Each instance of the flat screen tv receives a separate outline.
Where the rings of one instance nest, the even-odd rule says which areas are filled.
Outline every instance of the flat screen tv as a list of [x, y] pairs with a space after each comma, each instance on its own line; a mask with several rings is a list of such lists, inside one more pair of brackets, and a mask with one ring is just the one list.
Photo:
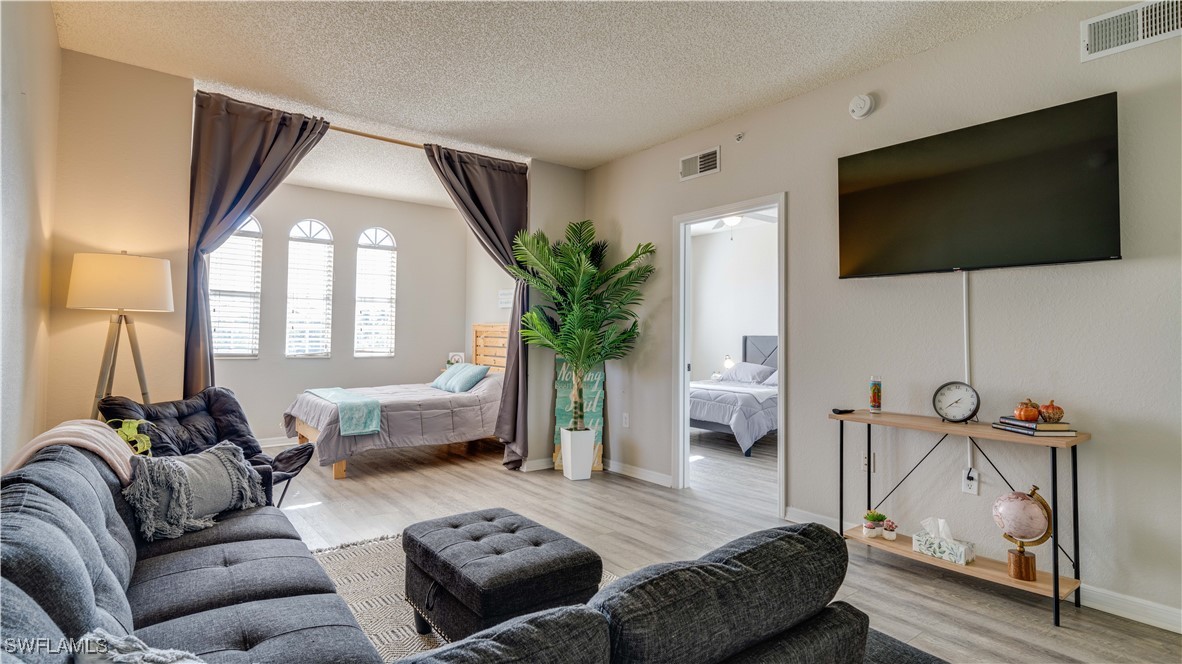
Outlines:
[[1120, 212], [1118, 186], [1117, 93], [1112, 93], [838, 159], [840, 278], [852, 278], [1120, 259]]

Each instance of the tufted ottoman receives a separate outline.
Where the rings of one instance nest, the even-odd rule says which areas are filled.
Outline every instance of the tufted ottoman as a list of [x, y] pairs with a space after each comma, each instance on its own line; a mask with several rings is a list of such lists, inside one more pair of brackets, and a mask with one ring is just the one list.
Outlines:
[[413, 524], [405, 529], [402, 540], [406, 558], [406, 597], [415, 610], [416, 631], [425, 635], [432, 627], [443, 638], [453, 642], [517, 616], [555, 607], [584, 603], [596, 593], [602, 576], [602, 560], [593, 550], [505, 508], [492, 508]]

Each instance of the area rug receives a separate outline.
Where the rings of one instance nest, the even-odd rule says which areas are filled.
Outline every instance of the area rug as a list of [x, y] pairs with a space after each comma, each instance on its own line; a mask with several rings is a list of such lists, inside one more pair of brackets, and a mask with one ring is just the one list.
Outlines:
[[[413, 612], [404, 595], [405, 561], [400, 534], [342, 545], [338, 547], [314, 551], [313, 555], [325, 569], [361, 627], [385, 661], [390, 662], [441, 646], [446, 643], [435, 634], [420, 635], [414, 630]], [[616, 579], [615, 575], [605, 571], [601, 586]]]

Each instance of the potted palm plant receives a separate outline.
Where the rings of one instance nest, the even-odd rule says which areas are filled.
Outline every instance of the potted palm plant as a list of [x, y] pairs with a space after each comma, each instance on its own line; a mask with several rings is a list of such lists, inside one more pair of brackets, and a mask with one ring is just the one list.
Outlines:
[[590, 219], [568, 224], [563, 241], [553, 242], [541, 231], [519, 233], [514, 239], [514, 255], [518, 265], [509, 268], [513, 275], [544, 296], [547, 301], [532, 307], [521, 319], [521, 335], [524, 343], [549, 349], [564, 360], [572, 376], [574, 388], [571, 397], [572, 418], [570, 428], [562, 428], [560, 441], [564, 475], [569, 479], [590, 479], [596, 434], [584, 424], [583, 386], [585, 375], [607, 361], [621, 359], [632, 352], [639, 334], [635, 305], [642, 301], [641, 287], [655, 270], [648, 260], [656, 252], [653, 243], [641, 243], [624, 261], [606, 267], [607, 242], [596, 239], [594, 226]]

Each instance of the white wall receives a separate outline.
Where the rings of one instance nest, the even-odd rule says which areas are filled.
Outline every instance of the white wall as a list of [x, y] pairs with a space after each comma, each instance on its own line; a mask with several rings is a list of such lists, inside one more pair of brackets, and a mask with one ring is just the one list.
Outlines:
[[[348, 387], [431, 382], [445, 366], [447, 353], [463, 348], [469, 331], [465, 327], [465, 233], [469, 232], [456, 210], [283, 184], [254, 212], [263, 229], [263, 276], [259, 355], [257, 359], [222, 359], [215, 362], [216, 383], [234, 390], [244, 407], [255, 435], [261, 438], [283, 437], [282, 414], [300, 391], [312, 387]], [[334, 278], [331, 358], [286, 359], [285, 355], [286, 298], [288, 234], [293, 224], [308, 217], [324, 222], [334, 235]], [[387, 358], [353, 358], [357, 240], [364, 229], [376, 226], [390, 230], [398, 246], [395, 356]]]
[[[584, 219], [585, 199], [585, 171], [557, 165], [538, 160], [532, 160], [529, 171], [529, 231], [543, 230], [551, 239], [561, 238], [568, 223]], [[528, 433], [529, 447], [525, 469], [532, 470], [549, 467], [552, 463], [554, 426], [554, 354], [547, 350], [531, 347], [528, 351]]]
[[3, 237], [0, 288], [0, 460], [6, 460], [12, 451], [39, 432], [45, 421], [47, 386], [49, 292], [58, 122], [61, 57], [52, 10], [48, 3], [4, 3], [0, 5], [3, 81], [1, 142], [2, 146], [2, 201]]
[[[971, 322], [973, 381], [983, 397], [982, 419], [997, 418], [1021, 398], [1057, 399], [1072, 422], [1095, 437], [1080, 450], [1083, 579], [1087, 604], [1137, 598], [1141, 607], [1178, 616], [1182, 547], [1175, 510], [1182, 501], [1182, 429], [1180, 373], [1180, 260], [1182, 155], [1180, 39], [1173, 39], [1086, 63], [1079, 63], [1079, 20], [1110, 10], [1112, 5], [1067, 3], [733, 119], [592, 170], [587, 177], [587, 213], [615, 243], [658, 242], [657, 273], [646, 289], [641, 346], [629, 360], [608, 368], [608, 407], [611, 458], [652, 473], [669, 474], [672, 444], [673, 216], [786, 191], [788, 369], [787, 444], [788, 503], [797, 513], [833, 517], [836, 511], [836, 425], [825, 417], [833, 406], [862, 406], [870, 373], [885, 376], [884, 406], [890, 411], [928, 413], [934, 387], [962, 376], [961, 276], [950, 274], [839, 281], [837, 277], [837, 157], [1117, 90], [1119, 94], [1123, 261], [988, 271], [972, 274]], [[981, 459], [981, 496], [960, 493], [958, 474], [965, 461], [965, 441], [952, 441], [939, 451], [883, 507], [910, 532], [929, 514], [950, 518], [957, 535], [976, 542], [983, 555], [1001, 559], [1007, 547], [990, 518], [990, 504], [1005, 486]], [[891, 486], [933, 442], [930, 434], [878, 431], [879, 469], [874, 486]], [[1046, 451], [985, 442], [985, 448], [1017, 487], [1049, 486]], [[722, 173], [680, 183], [674, 167], [681, 155], [722, 144]], [[865, 91], [877, 95], [879, 109], [866, 120], [852, 121], [846, 111], [849, 98]], [[847, 466], [848, 522], [858, 517], [857, 455]], [[1050, 549], [1037, 549], [1040, 566], [1050, 564]], [[618, 426], [623, 411], [632, 413], [630, 430]], [[737, 145], [731, 138], [741, 130], [747, 138]]]
[[746, 335], [776, 335], [778, 314], [777, 261], [778, 227], [774, 224], [759, 223], [755, 226], [738, 227], [732, 231], [696, 235], [691, 238], [691, 255], [690, 296], [692, 350], [690, 359], [693, 380], [707, 380], [714, 371], [722, 371], [723, 358], [729, 354], [736, 362], [742, 359], [742, 337]]
[[[470, 330], [473, 324], [484, 323], [508, 323], [511, 315], [511, 308], [500, 308], [498, 303], [499, 291], [506, 289], [512, 291], [515, 285], [514, 281], [492, 257], [491, 258], [462, 219], [466, 260], [465, 317], [465, 327]], [[468, 361], [472, 361], [474, 354], [470, 333], [466, 339], [464, 347]]]
[[[53, 233], [52, 289], [49, 334], [49, 395], [47, 425], [89, 416], [108, 323], [108, 312], [65, 309], [73, 253], [126, 251], [171, 260], [175, 312], [135, 314], [135, 319], [152, 399], [158, 401], [180, 398], [182, 389], [183, 342], [193, 90], [193, 81], [66, 50], [62, 53], [56, 205]], [[115, 393], [140, 397], [127, 340], [123, 338], [114, 389]]]

